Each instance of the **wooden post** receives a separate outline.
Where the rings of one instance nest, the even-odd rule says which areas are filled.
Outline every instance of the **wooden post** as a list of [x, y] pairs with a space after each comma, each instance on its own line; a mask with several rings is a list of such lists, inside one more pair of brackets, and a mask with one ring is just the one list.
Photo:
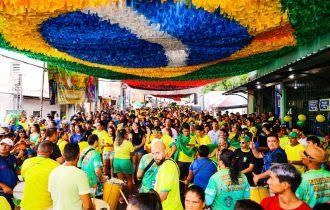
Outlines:
[[43, 110], [43, 103], [44, 99], [43, 101], [44, 97], [43, 99], [44, 85], [44, 78], [46, 67], [45, 65], [47, 64], [44, 62], [43, 62], [42, 77], [42, 81], [41, 92], [41, 96], [40, 111], [40, 115], [41, 119], [43, 115], [42, 116]]

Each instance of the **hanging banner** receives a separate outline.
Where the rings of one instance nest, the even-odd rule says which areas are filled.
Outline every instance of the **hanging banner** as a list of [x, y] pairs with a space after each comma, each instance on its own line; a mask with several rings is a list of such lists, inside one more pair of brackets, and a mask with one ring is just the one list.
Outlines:
[[60, 104], [81, 104], [85, 102], [86, 82], [88, 79], [88, 75], [78, 73], [59, 68], [55, 66], [48, 65], [48, 74], [49, 80], [53, 83], [55, 82], [57, 85], [57, 103]]
[[92, 102], [96, 102], [97, 100], [96, 96], [97, 96], [96, 92], [97, 90], [98, 78], [92, 77], [94, 76], [89, 76], [86, 81], [86, 98], [87, 102], [91, 103]]

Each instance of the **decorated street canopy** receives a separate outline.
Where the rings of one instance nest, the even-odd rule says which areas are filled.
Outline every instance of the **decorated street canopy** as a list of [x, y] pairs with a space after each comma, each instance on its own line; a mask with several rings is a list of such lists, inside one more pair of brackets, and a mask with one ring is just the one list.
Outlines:
[[51, 65], [64, 69], [104, 78], [126, 80], [128, 85], [143, 89], [154, 90], [174, 90], [201, 86], [228, 77], [243, 74], [259, 68], [277, 59], [281, 56], [305, 44], [330, 31], [330, 1], [318, 0], [309, 1], [281, 0], [155, 0], [64, 0], [0, 0], [0, 47], [22, 53], [33, 58], [45, 61]]

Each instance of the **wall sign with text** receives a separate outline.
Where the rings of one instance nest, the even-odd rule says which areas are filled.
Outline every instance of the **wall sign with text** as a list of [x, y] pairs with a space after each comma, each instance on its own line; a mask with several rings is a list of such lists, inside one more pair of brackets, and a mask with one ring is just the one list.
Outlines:
[[320, 99], [319, 102], [319, 107], [320, 111], [329, 111], [330, 109], [330, 99]]
[[309, 101], [308, 102], [308, 111], [318, 111], [318, 100], [311, 100]]

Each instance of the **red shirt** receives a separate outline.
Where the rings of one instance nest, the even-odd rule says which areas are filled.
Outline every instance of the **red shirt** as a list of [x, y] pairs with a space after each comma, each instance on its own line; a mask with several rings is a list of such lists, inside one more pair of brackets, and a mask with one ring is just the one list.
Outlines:
[[[275, 196], [273, 196], [265, 198], [262, 200], [261, 205], [265, 210], [286, 210], [282, 208], [281, 208], [279, 203], [279, 199], [277, 195]], [[305, 202], [301, 202], [303, 203], [298, 207], [292, 210], [312, 210]]]

